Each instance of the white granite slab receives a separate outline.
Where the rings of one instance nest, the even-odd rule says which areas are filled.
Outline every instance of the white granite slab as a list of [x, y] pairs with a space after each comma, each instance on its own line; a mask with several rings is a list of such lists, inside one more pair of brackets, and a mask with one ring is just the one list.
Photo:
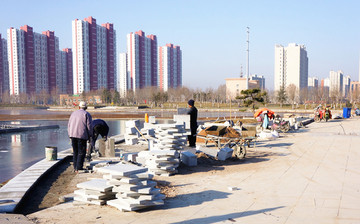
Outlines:
[[105, 200], [101, 200], [91, 199], [79, 196], [75, 196], [74, 199], [74, 201], [78, 201], [92, 204], [99, 205], [105, 205], [106, 203], [106, 201]]
[[127, 164], [117, 164], [111, 166], [99, 168], [98, 171], [99, 172], [104, 173], [108, 173], [112, 175], [119, 175], [123, 176], [128, 177], [134, 174], [142, 173], [147, 171], [147, 168], [141, 167], [135, 165]]
[[111, 191], [112, 188], [113, 187], [106, 184], [106, 180], [102, 179], [94, 179], [92, 180], [77, 184], [77, 187], [80, 188], [86, 189], [99, 191], [100, 192], [104, 192]]

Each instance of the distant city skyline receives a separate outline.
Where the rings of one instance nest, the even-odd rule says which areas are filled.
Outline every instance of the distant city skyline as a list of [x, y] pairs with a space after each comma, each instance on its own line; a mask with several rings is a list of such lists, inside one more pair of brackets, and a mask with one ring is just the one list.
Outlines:
[[246, 27], [250, 27], [250, 74], [264, 75], [268, 89], [273, 89], [274, 77], [274, 48], [276, 44], [287, 45], [292, 42], [305, 45], [307, 50], [309, 62], [309, 77], [317, 77], [321, 80], [329, 76], [329, 72], [341, 70], [355, 81], [359, 80], [360, 31], [357, 27], [360, 22], [358, 11], [360, 7], [360, 1], [347, 1], [343, 2], [335, 1], [258, 1], [254, 2], [238, 1], [150, 1], [100, 1], [91, 0], [86, 2], [65, 0], [60, 2], [42, 1], [29, 1], [21, 0], [16, 2], [8, 1], [2, 3], [2, 11], [0, 15], [0, 33], [2, 38], [6, 37], [6, 32], [11, 26], [16, 28], [26, 25], [33, 27], [35, 32], [39, 33], [45, 30], [55, 31], [55, 35], [59, 38], [60, 49], [72, 48], [71, 27], [71, 22], [76, 19], [81, 19], [92, 16], [102, 23], [113, 23], [116, 31], [117, 58], [121, 52], [126, 52], [126, 35], [137, 30], [142, 30], [147, 33], [155, 34], [158, 38], [158, 46], [163, 46], [170, 42], [180, 46], [183, 52], [183, 85], [193, 88], [216, 88], [220, 85], [225, 83], [224, 77], [233, 78], [240, 77], [241, 67], [246, 68]]

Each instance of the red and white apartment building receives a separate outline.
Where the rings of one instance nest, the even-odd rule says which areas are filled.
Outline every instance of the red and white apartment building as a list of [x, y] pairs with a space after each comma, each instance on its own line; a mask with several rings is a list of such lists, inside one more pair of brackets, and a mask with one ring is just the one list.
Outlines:
[[11, 95], [18, 95], [21, 93], [33, 94], [31, 93], [39, 93], [44, 91], [48, 93], [67, 93], [67, 88], [69, 84], [65, 81], [62, 81], [64, 75], [67, 77], [72, 75], [72, 71], [67, 69], [63, 70], [63, 64], [67, 62], [61, 60], [61, 53], [59, 49], [59, 39], [55, 36], [54, 31], [44, 31], [42, 34], [34, 32], [32, 27], [25, 25], [17, 29], [12, 27], [7, 30], [7, 44], [9, 72], [9, 89]]
[[88, 17], [83, 20], [75, 19], [72, 23], [73, 62], [73, 90], [74, 94], [80, 94], [84, 92], [101, 89], [102, 88], [115, 89], [116, 79], [116, 33], [111, 23], [106, 23], [101, 25], [97, 25], [96, 20], [92, 17]]
[[159, 88], [164, 91], [166, 91], [170, 88], [174, 88], [182, 86], [182, 54], [179, 46], [175, 46], [171, 44], [157, 48], [157, 37], [154, 35], [149, 35], [145, 36], [145, 33], [141, 30], [127, 35], [127, 53], [121, 53], [119, 59], [119, 77], [118, 88], [121, 96], [125, 96], [127, 91], [131, 90], [136, 93], [136, 90], [151, 86]]
[[159, 47], [159, 53], [158, 57], [159, 65], [158, 69], [159, 73], [158, 80], [158, 86], [161, 91], [166, 91], [170, 88], [176, 88], [182, 86], [182, 53], [179, 46], [175, 46], [172, 44], [167, 44], [164, 46]]
[[[155, 35], [151, 35], [145, 36], [145, 33], [140, 30], [138, 32], [127, 34], [127, 67], [126, 71], [128, 78], [126, 79], [126, 90], [132, 90], [136, 93], [136, 90], [151, 86], [157, 86], [157, 38]], [[125, 86], [124, 84], [119, 86]]]

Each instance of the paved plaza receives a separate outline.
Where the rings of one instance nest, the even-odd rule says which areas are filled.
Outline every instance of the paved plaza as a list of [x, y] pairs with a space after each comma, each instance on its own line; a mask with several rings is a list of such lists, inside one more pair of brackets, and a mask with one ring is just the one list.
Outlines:
[[295, 132], [284, 134], [277, 140], [269, 141], [259, 141], [255, 148], [249, 149], [247, 159], [237, 164], [227, 165], [220, 167], [211, 167], [201, 172], [191, 172], [168, 177], [163, 177], [159, 179], [169, 182], [177, 192], [176, 196], [165, 200], [165, 205], [140, 212], [122, 212], [110, 206], [102, 206], [90, 205], [74, 202], [66, 203], [28, 215], [28, 218], [35, 220], [39, 223], [171, 223], [247, 223], [282, 223], [286, 224], [301, 223], [360, 223], [360, 119], [353, 118], [342, 120], [333, 120], [329, 122], [313, 123]]

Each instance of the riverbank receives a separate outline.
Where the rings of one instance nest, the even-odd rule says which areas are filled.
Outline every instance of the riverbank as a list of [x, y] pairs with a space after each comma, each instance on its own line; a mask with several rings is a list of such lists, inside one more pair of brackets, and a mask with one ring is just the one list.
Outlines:
[[[171, 119], [177, 110], [175, 109], [152, 109], [148, 108], [144, 109], [139, 109], [132, 107], [105, 107], [101, 108], [88, 108], [89, 111], [94, 119], [143, 119], [146, 112], [150, 116], [154, 116], [158, 119]], [[23, 114], [18, 112], [14, 113], [11, 112], [11, 108], [0, 108], [9, 112], [0, 113], [0, 121], [10, 121], [33, 120], [68, 120], [71, 114], [76, 108], [56, 107], [51, 107], [45, 110], [37, 109], [30, 111], [31, 114]], [[250, 118], [254, 115], [252, 111], [241, 112], [239, 109], [206, 109], [198, 108], [199, 112], [198, 120], [202, 120], [222, 118], [242, 118], [246, 117]], [[273, 111], [281, 115], [288, 114], [294, 114], [306, 116], [313, 114], [313, 110], [298, 110], [276, 109]], [[342, 111], [333, 111], [333, 114], [339, 113]]]

